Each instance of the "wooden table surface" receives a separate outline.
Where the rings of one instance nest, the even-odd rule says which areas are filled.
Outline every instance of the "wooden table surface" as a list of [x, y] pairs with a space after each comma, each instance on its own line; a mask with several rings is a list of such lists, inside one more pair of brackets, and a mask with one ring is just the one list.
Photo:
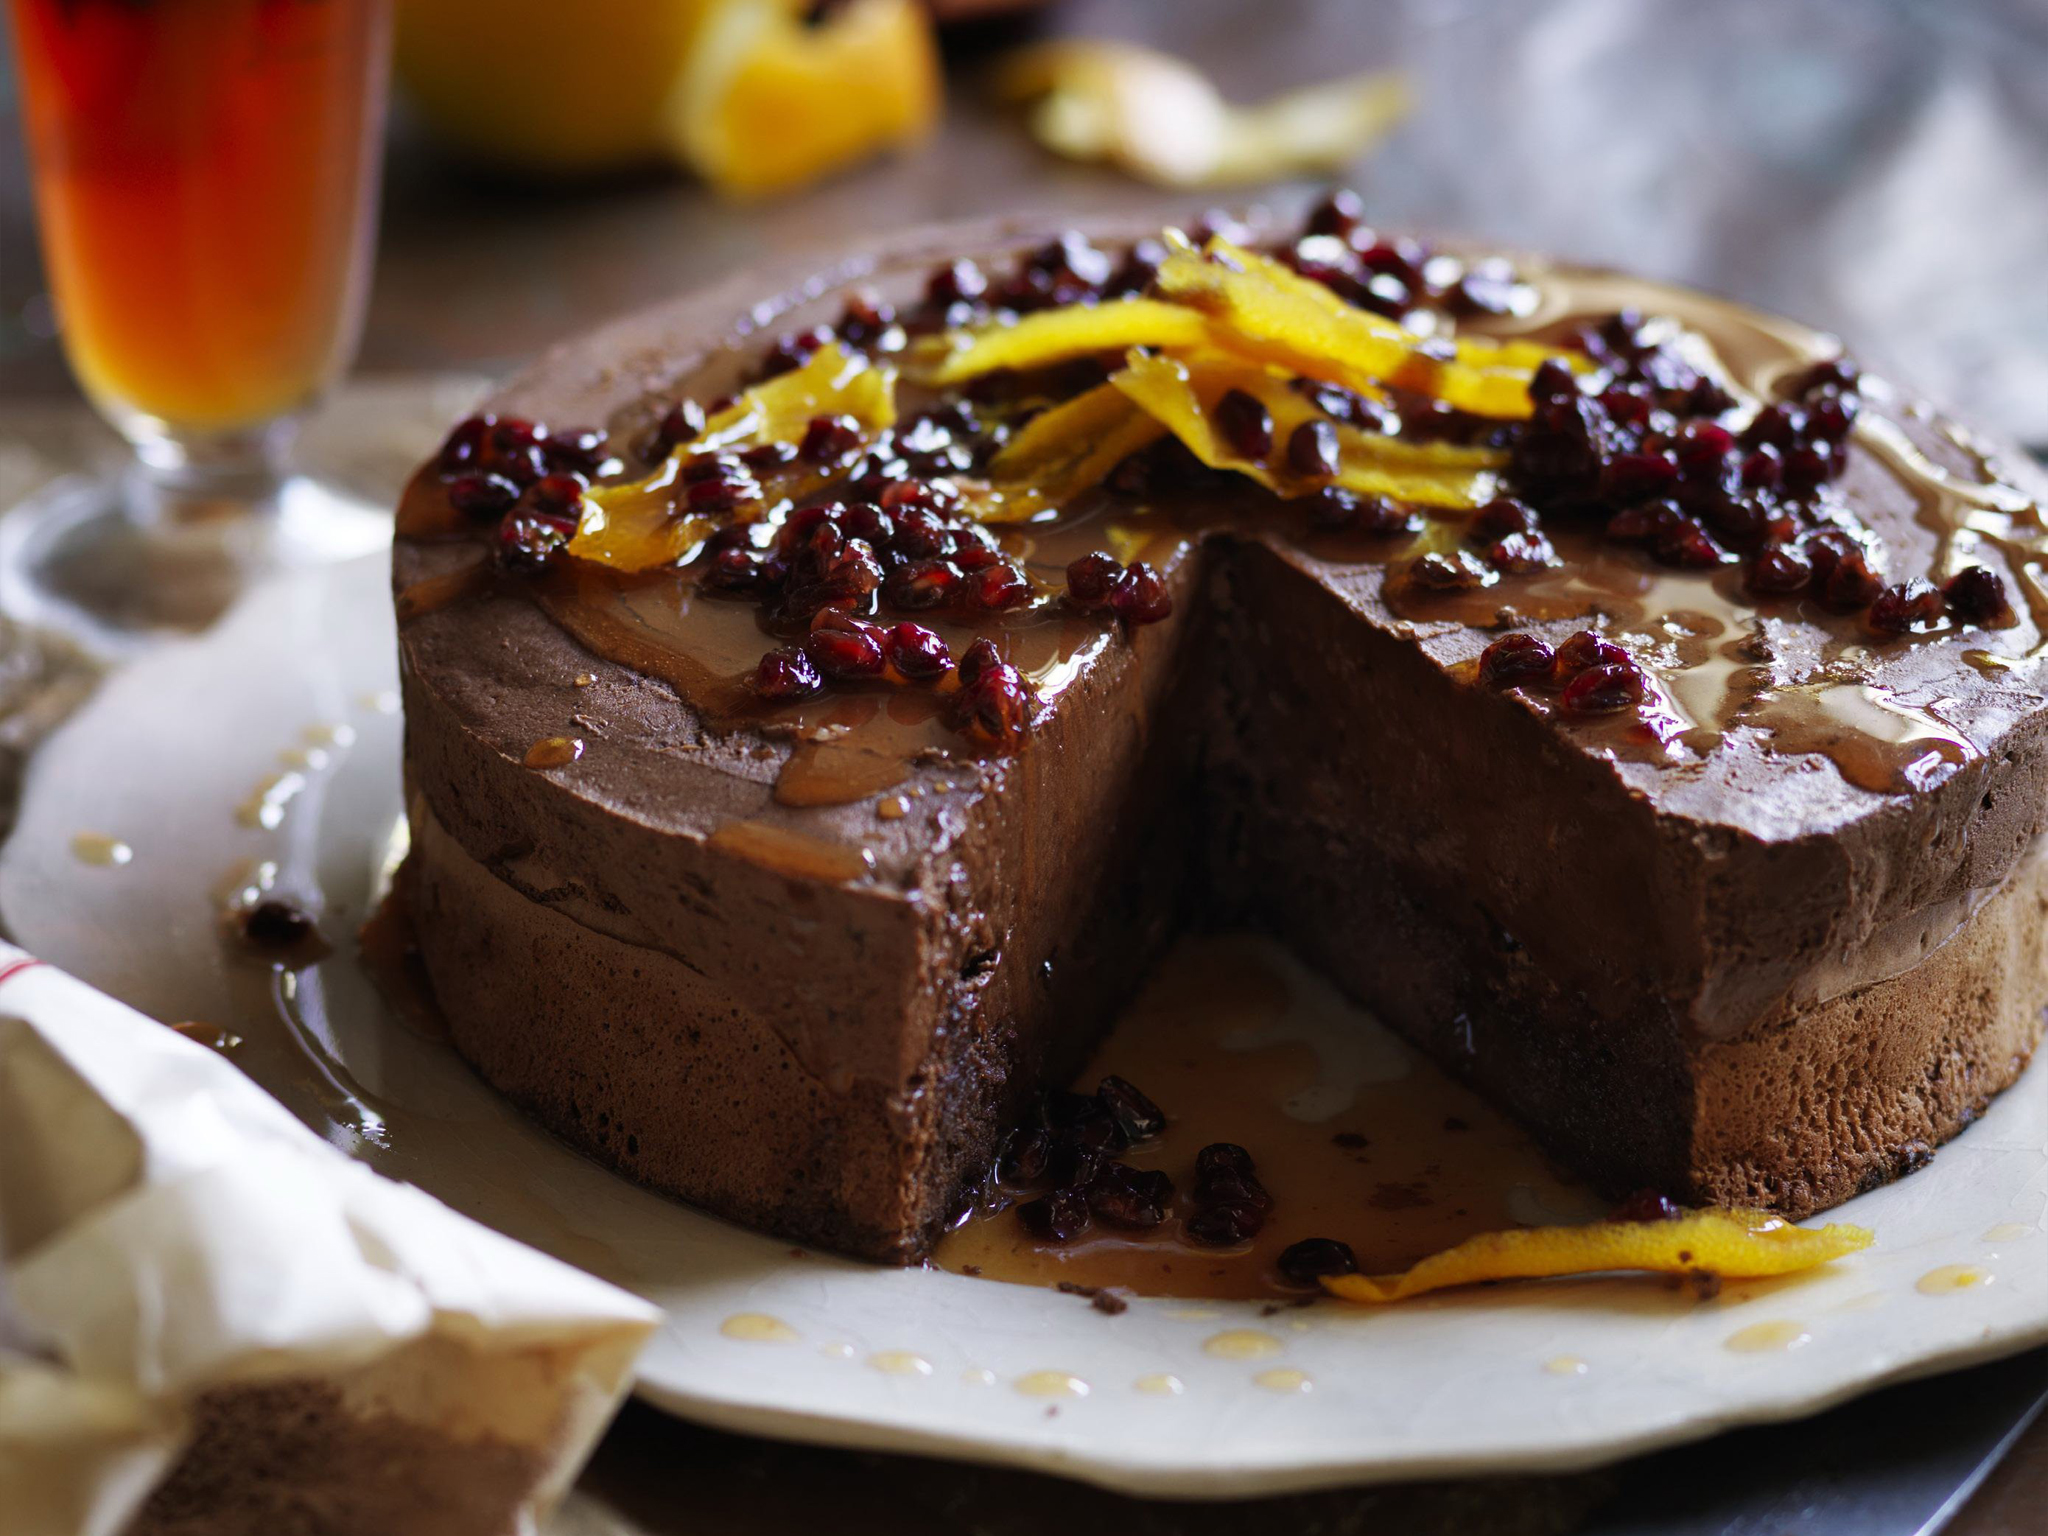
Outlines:
[[[920, 149], [785, 202], [741, 210], [723, 206], [681, 177], [655, 173], [577, 189], [521, 187], [468, 175], [435, 154], [402, 121], [393, 135], [379, 267], [360, 360], [364, 372], [502, 370], [588, 324], [778, 253], [908, 223], [1022, 209], [1186, 213], [1208, 200], [1160, 193], [1097, 170], [1052, 162], [1006, 116], [978, 102], [973, 80], [990, 51], [1015, 34], [983, 31], [953, 39], [953, 101], [942, 132]], [[1630, 1493], [1630, 1470], [1407, 1487], [1215, 1507], [1136, 1503], [1039, 1476], [773, 1445], [680, 1426], [648, 1409], [630, 1408], [609, 1437], [563, 1524], [565, 1531], [725, 1532], [794, 1530], [827, 1524], [844, 1533], [1115, 1531], [1131, 1536], [1246, 1531], [1532, 1533], [1598, 1529], [1603, 1505]], [[1060, 12], [1060, 28], [1151, 38], [1204, 62], [1233, 91], [1250, 94], [1385, 61], [1394, 40], [1454, 21], [1483, 50], [1486, 7], [1348, 3], [1344, 0], [1188, 0], [1152, 7], [1129, 0], [1081, 0]], [[11, 119], [0, 130], [0, 396], [58, 396], [72, 393], [41, 287], [20, 148]], [[2036, 1424], [1950, 1528], [1959, 1536], [2040, 1536], [2048, 1522], [2048, 1422]], [[1471, 227], [1471, 211], [1383, 156], [1353, 180], [1407, 221]], [[1906, 1416], [1943, 1414], [1956, 1388], [1937, 1381], [1894, 1394]], [[1460, 89], [1456, 79], [1423, 79], [1424, 94], [1440, 102]], [[1743, 292], [1737, 254], [1724, 287]], [[1517, 235], [1528, 220], [1504, 217], [1502, 231]]]

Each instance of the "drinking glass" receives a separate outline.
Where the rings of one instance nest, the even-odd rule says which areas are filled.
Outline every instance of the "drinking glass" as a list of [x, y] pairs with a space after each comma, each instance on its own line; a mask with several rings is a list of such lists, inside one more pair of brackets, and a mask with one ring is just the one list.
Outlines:
[[293, 429], [347, 368], [358, 341], [373, 242], [389, 46], [388, 0], [11, 0], [15, 52], [46, 275], [68, 361], [88, 399], [133, 447], [133, 465], [110, 481], [60, 484], [0, 517], [0, 601], [16, 612], [109, 641], [168, 624], [204, 623], [257, 570], [356, 553], [389, 536], [375, 509], [287, 473]]

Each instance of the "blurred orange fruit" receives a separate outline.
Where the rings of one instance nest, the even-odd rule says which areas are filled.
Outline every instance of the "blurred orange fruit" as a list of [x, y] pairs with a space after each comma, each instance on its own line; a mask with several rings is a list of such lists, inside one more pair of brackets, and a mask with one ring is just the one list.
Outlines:
[[914, 0], [845, 0], [814, 20], [807, 0], [493, 0], [400, 0], [397, 9], [396, 67], [413, 103], [442, 137], [474, 157], [512, 169], [562, 175], [603, 171], [668, 158], [692, 168], [730, 195], [755, 196], [791, 189], [879, 150], [921, 136], [938, 116], [942, 81], [928, 13]]

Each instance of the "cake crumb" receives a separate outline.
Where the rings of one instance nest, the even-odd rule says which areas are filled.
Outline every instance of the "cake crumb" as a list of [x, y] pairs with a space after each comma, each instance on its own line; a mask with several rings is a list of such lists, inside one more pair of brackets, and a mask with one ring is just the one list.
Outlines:
[[1086, 1297], [1094, 1309], [1108, 1316], [1120, 1315], [1128, 1310], [1129, 1302], [1124, 1296], [1109, 1288], [1066, 1281], [1060, 1281], [1056, 1287], [1060, 1292]]

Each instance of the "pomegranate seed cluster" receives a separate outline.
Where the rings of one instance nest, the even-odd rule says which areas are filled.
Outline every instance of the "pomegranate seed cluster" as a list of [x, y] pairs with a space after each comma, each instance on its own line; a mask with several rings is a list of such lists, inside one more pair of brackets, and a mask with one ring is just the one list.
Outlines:
[[[1071, 1244], [1096, 1227], [1131, 1233], [1161, 1230], [1178, 1216], [1180, 1238], [1199, 1246], [1232, 1249], [1250, 1241], [1266, 1227], [1275, 1201], [1259, 1179], [1252, 1155], [1241, 1145], [1219, 1141], [1200, 1148], [1184, 1195], [1164, 1170], [1139, 1170], [1119, 1160], [1121, 1153], [1154, 1141], [1166, 1128], [1167, 1116], [1150, 1098], [1122, 1077], [1109, 1076], [1090, 1094], [1048, 1089], [1038, 1097], [1030, 1114], [1006, 1139], [990, 1174], [995, 1189], [1015, 1198], [1015, 1219], [1037, 1241], [1057, 1245]], [[1315, 1287], [1323, 1276], [1354, 1272], [1358, 1265], [1350, 1247], [1335, 1239], [1309, 1238], [1287, 1247], [1277, 1259], [1280, 1278], [1293, 1285]]]
[[595, 479], [617, 467], [604, 433], [594, 429], [554, 430], [525, 418], [484, 414], [465, 419], [450, 431], [433, 465], [451, 507], [489, 535], [493, 556], [505, 570], [535, 573], [553, 561], [576, 531], [584, 493]]
[[[1627, 311], [1583, 331], [1579, 343], [1598, 368], [1585, 380], [1555, 360], [1540, 367], [1530, 385], [1534, 414], [1513, 441], [1511, 478], [1521, 496], [1550, 516], [1597, 520], [1609, 540], [1642, 548], [1660, 564], [1699, 571], [1741, 562], [1747, 589], [1764, 598], [1808, 597], [1840, 613], [1864, 611], [1870, 628], [1885, 635], [1922, 631], [1953, 621], [1994, 627], [2014, 621], [2002, 578], [1984, 566], [1970, 567], [1939, 590], [1919, 579], [1888, 585], [1871, 545], [1828, 490], [1846, 465], [1849, 437], [1861, 408], [1858, 370], [1845, 360], [1824, 361], [1792, 381], [1783, 399], [1764, 406], [1738, 427], [1723, 421], [1736, 403], [1715, 381], [1699, 373], [1658, 330]], [[1527, 551], [1489, 545], [1484, 559], [1457, 573], [1431, 572], [1446, 585], [1474, 585], [1517, 568]]]
[[1497, 688], [1522, 687], [1555, 694], [1559, 709], [1570, 715], [1591, 716], [1617, 713], [1640, 704], [1647, 691], [1647, 677], [1641, 666], [1624, 647], [1591, 631], [1578, 631], [1554, 649], [1539, 638], [1525, 633], [1511, 633], [1489, 645], [1479, 658], [1480, 681]]
[[1381, 235], [1365, 223], [1361, 199], [1347, 189], [1331, 192], [1309, 212], [1301, 237], [1274, 253], [1303, 276], [1323, 284], [1352, 305], [1398, 320], [1428, 309], [1459, 315], [1518, 313], [1534, 308], [1535, 291], [1518, 279], [1511, 264], [1500, 258], [1465, 259], [1436, 251], [1411, 238]]

